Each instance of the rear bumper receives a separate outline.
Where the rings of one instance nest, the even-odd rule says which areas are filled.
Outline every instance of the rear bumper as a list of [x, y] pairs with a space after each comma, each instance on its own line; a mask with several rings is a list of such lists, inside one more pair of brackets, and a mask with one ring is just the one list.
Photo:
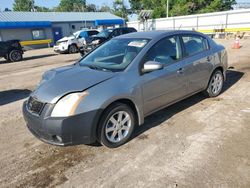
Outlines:
[[92, 143], [96, 141], [96, 129], [98, 121], [97, 120], [97, 116], [101, 113], [99, 110], [85, 113], [69, 117], [55, 118], [49, 116], [53, 108], [51, 105], [46, 104], [40, 116], [32, 114], [28, 110], [26, 106], [26, 100], [23, 105], [23, 115], [26, 122], [28, 128], [33, 135], [39, 139], [47, 143], [55, 145], [62, 146], [81, 144], [88, 144]]

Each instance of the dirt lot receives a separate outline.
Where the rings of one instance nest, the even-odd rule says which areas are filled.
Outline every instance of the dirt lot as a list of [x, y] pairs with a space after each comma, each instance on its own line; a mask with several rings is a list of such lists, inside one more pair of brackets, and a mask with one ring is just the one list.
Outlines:
[[21, 106], [24, 100], [39, 81], [43, 72], [52, 68], [72, 63], [79, 58], [80, 54], [68, 55], [55, 55], [51, 49], [47, 49], [30, 51], [25, 54], [25, 60], [21, 62], [8, 64], [0, 60], [0, 169], [0, 187], [134, 187], [250, 187], [250, 72], [250, 40], [241, 40], [243, 47], [239, 50], [231, 50], [232, 40], [221, 40], [217, 42], [227, 45], [229, 54], [229, 64], [235, 68], [229, 71], [223, 94], [216, 98], [208, 99], [199, 94], [178, 103], [156, 113], [147, 118], [144, 125], [137, 128], [133, 139], [127, 144], [119, 148], [111, 150], [104, 147], [83, 145], [63, 148], [42, 143], [31, 135], [27, 129], [21, 113]]

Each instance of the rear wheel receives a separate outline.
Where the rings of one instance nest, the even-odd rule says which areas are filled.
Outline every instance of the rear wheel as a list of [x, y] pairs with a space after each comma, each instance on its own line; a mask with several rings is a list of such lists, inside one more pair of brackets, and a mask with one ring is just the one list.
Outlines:
[[78, 50], [76, 46], [77, 45], [72, 44], [74, 45], [70, 45], [68, 49], [68, 51], [71, 55], [71, 53], [76, 53]]
[[8, 55], [8, 59], [12, 62], [16, 62], [22, 60], [23, 56], [22, 55], [22, 51], [18, 50], [14, 50], [10, 51], [10, 53]]
[[135, 115], [133, 111], [128, 105], [121, 103], [115, 103], [115, 104], [109, 107], [104, 113], [101, 119], [99, 124], [98, 135], [98, 139], [101, 144], [107, 147], [112, 148], [118, 147], [122, 145], [127, 142], [130, 138], [134, 129], [135, 123]]
[[223, 87], [224, 79], [222, 72], [220, 70], [216, 70], [212, 75], [208, 86], [206, 92], [206, 94], [210, 97], [214, 97], [218, 96], [221, 92]]

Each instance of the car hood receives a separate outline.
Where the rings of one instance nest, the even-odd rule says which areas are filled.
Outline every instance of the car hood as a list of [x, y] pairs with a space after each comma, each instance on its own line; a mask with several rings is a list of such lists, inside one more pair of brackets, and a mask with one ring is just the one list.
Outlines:
[[47, 103], [56, 103], [60, 98], [69, 93], [83, 91], [87, 89], [103, 82], [115, 76], [117, 74], [113, 72], [108, 72], [90, 69], [90, 68], [83, 66], [75, 65], [67, 66], [51, 70], [45, 73], [42, 80], [36, 89], [31, 95], [41, 101]]
[[71, 40], [76, 38], [73, 36], [67, 36], [69, 37], [64, 37], [57, 41], [60, 42]]

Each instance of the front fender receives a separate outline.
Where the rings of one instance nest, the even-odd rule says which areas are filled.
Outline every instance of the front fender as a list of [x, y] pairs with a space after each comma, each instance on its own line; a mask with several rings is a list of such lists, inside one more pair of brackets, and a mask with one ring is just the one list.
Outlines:
[[139, 124], [143, 124], [143, 101], [141, 89], [140, 85], [136, 83], [133, 79], [121, 79], [118, 77], [113, 77], [111, 79], [101, 83], [93, 87], [88, 89], [89, 95], [88, 95], [81, 101], [76, 110], [76, 113], [82, 113], [90, 111], [98, 110], [99, 109], [104, 110], [111, 104], [117, 101], [125, 99], [129, 100], [133, 103], [136, 108], [139, 119]]

